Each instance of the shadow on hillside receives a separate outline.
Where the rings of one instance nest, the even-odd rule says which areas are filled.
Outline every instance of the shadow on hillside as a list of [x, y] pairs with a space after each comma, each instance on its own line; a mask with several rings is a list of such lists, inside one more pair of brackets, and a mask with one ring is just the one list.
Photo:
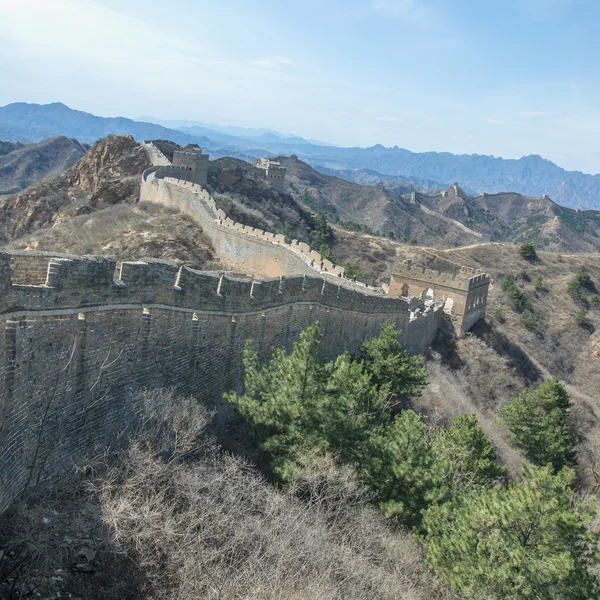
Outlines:
[[541, 376], [541, 372], [528, 355], [519, 345], [511, 341], [503, 334], [498, 331], [487, 322], [482, 320], [474, 326], [470, 332], [489, 346], [497, 353], [508, 360], [508, 363], [527, 384], [532, 384], [539, 380]]
[[113, 533], [108, 526], [97, 498], [85, 492], [83, 475], [57, 488], [49, 486], [36, 492], [34, 496], [21, 502], [17, 502], [0, 517], [0, 599], [7, 600], [29, 597], [59, 598], [73, 597], [94, 600], [133, 600], [145, 597], [144, 590], [148, 583], [140, 568], [115, 545]]
[[455, 370], [459, 369], [465, 366], [466, 362], [460, 355], [458, 349], [456, 332], [452, 323], [449, 319], [443, 317], [440, 327], [432, 344], [431, 350], [439, 354], [441, 364]]

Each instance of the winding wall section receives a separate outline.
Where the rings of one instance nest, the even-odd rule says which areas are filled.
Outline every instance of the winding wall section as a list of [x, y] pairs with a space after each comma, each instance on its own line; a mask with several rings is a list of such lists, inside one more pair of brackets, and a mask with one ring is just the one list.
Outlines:
[[[442, 311], [425, 309], [402, 298], [392, 299], [345, 287], [338, 278], [301, 275], [255, 280], [197, 271], [156, 260], [117, 263], [108, 257], [80, 257], [42, 253], [0, 253], [0, 512], [40, 479], [62, 476], [99, 445], [108, 445], [135, 422], [137, 411], [132, 394], [141, 387], [173, 387], [211, 399], [232, 388], [240, 389], [243, 382], [242, 351], [246, 339], [253, 339], [261, 357], [266, 359], [274, 346], [290, 347], [302, 330], [317, 319], [321, 325], [324, 352], [330, 357], [344, 350], [356, 351], [364, 338], [375, 334], [382, 323], [391, 318], [402, 331], [402, 342], [415, 353], [429, 346], [438, 328]], [[195, 197], [188, 189], [163, 180], [153, 189], [162, 191], [177, 204]], [[235, 243], [236, 237], [250, 235], [216, 225], [214, 231], [223, 231], [221, 244], [230, 246], [232, 253], [248, 251]], [[257, 239], [256, 244], [278, 245]]]

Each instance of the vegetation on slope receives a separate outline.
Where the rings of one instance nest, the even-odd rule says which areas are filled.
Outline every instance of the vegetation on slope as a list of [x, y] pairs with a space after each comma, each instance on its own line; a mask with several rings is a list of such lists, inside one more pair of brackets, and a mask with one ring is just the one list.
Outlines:
[[350, 470], [338, 467], [330, 457], [322, 455], [306, 462], [300, 476], [283, 488], [272, 487], [249, 463], [220, 449], [210, 437], [211, 415], [193, 398], [176, 397], [170, 392], [145, 393], [142, 424], [125, 446], [92, 461], [76, 486], [70, 484], [50, 494], [28, 499], [3, 518], [0, 530], [0, 581], [0, 598], [17, 599], [25, 592], [50, 597], [79, 597], [94, 600], [157, 598], [178, 600], [252, 598], [259, 600], [327, 598], [334, 600], [443, 600], [451, 595], [438, 587], [423, 563], [422, 552], [407, 531], [390, 525], [369, 502], [369, 495]]
[[[533, 452], [535, 460], [547, 468], [525, 469], [521, 477], [505, 486], [501, 481], [507, 470], [497, 462], [495, 449], [474, 416], [462, 414], [448, 426], [428, 427], [423, 417], [410, 409], [400, 409], [409, 398], [419, 394], [426, 382], [426, 371], [414, 357], [409, 357], [398, 343], [393, 324], [384, 326], [379, 337], [364, 343], [358, 359], [345, 354], [330, 362], [320, 359], [318, 325], [309, 326], [289, 355], [279, 349], [269, 363], [262, 365], [248, 343], [244, 358], [246, 373], [244, 395], [230, 393], [225, 396], [252, 425], [261, 449], [269, 455], [275, 474], [285, 482], [301, 475], [304, 458], [312, 453], [332, 453], [340, 465], [353, 469], [383, 513], [415, 528], [422, 535], [428, 562], [441, 580], [467, 599], [500, 598], [504, 600], [594, 598], [600, 593], [600, 585], [592, 570], [596, 565], [595, 548], [598, 540], [589, 527], [594, 515], [590, 505], [574, 502], [574, 473], [562, 465], [574, 459], [573, 440], [566, 432], [565, 412], [569, 402], [565, 389], [555, 380], [548, 380], [533, 395], [519, 396], [502, 412], [517, 445], [529, 454], [546, 442], [545, 453]], [[534, 421], [538, 429], [517, 428], [517, 420], [525, 403], [537, 403], [546, 416]]]

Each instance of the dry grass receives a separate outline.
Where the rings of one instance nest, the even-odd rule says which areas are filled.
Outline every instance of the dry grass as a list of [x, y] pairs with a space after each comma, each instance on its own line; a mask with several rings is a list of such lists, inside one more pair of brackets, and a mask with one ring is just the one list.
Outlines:
[[[244, 461], [221, 451], [204, 432], [211, 416], [195, 402], [163, 391], [143, 396], [145, 420], [127, 448], [103, 459], [89, 473], [77, 491], [53, 516], [51, 532], [38, 516], [48, 513], [69, 495], [65, 490], [52, 505], [46, 496], [22, 508], [2, 531], [0, 548], [35, 548], [35, 552], [22, 553], [23, 559], [8, 584], [13, 585], [18, 570], [17, 589], [28, 589], [33, 580], [48, 580], [47, 593], [75, 594], [85, 598], [238, 599], [345, 599], [440, 599], [452, 597], [436, 587], [423, 562], [421, 552], [408, 532], [394, 530], [374, 508], [349, 471], [337, 468], [330, 457], [308, 457], [304, 475], [286, 490], [277, 490]], [[65, 531], [75, 530], [69, 536], [78, 541], [67, 551], [60, 550]], [[82, 546], [91, 547], [97, 555], [89, 561], [76, 554]], [[14, 554], [0, 564], [12, 569], [18, 561]], [[76, 585], [87, 577], [88, 591], [82, 595]], [[65, 576], [56, 581], [57, 568]], [[85, 564], [79, 570], [75, 565], [79, 559]]]
[[204, 270], [219, 269], [221, 265], [208, 239], [204, 236], [200, 227], [188, 217], [175, 210], [149, 203], [120, 204], [66, 221], [54, 227], [40, 230], [30, 235], [18, 239], [6, 246], [10, 249], [55, 251], [76, 254], [91, 254], [114, 255], [120, 260], [133, 260], [145, 257], [159, 258], [185, 263]]

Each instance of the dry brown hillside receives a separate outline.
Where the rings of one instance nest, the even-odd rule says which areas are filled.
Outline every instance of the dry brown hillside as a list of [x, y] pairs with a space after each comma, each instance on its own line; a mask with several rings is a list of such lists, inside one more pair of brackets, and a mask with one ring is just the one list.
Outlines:
[[126, 202], [136, 202], [139, 198], [139, 185], [141, 173], [149, 166], [149, 161], [142, 147], [134, 141], [131, 136], [109, 136], [96, 143], [84, 157], [72, 167], [55, 176], [47, 178], [15, 195], [0, 198], [0, 241], [5, 243], [15, 238], [44, 227], [52, 226], [78, 215], [89, 213], [111, 205]]
[[[424, 212], [419, 206], [400, 194], [388, 189], [382, 185], [363, 185], [318, 172], [306, 163], [293, 157], [280, 156], [276, 158], [286, 167], [286, 189], [294, 199], [314, 211], [324, 211], [330, 214], [331, 222], [342, 221], [358, 223], [367, 227], [373, 231], [406, 242], [413, 240], [424, 245], [435, 244], [441, 247], [448, 247], [480, 241], [477, 236], [449, 221]], [[403, 193], [406, 189], [401, 187]]]
[[145, 150], [130, 136], [109, 136], [96, 143], [84, 157], [71, 168], [55, 176], [47, 178], [16, 195], [4, 198], [0, 206], [0, 242], [4, 241], [9, 249], [41, 250], [78, 254], [114, 255], [120, 260], [132, 260], [148, 257], [165, 259], [207, 270], [227, 268], [226, 264], [215, 255], [212, 246], [199, 227], [188, 217], [172, 209], [145, 203], [139, 204], [139, 189], [141, 174], [149, 165]]
[[120, 260], [135, 260], [146, 257], [159, 258], [205, 270], [215, 270], [226, 268], [225, 263], [216, 256], [210, 242], [203, 236], [202, 231], [191, 218], [173, 209], [147, 203], [117, 205], [88, 214], [79, 216], [54, 227], [41, 229], [29, 235], [18, 238], [5, 247], [10, 249], [64, 252], [77, 255], [86, 254], [111, 255]]

